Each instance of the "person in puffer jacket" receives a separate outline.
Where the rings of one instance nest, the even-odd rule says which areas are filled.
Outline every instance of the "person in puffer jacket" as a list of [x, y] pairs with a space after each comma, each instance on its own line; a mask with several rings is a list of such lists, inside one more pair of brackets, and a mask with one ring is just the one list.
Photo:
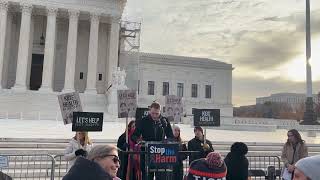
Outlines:
[[187, 178], [187, 180], [225, 180], [226, 178], [227, 173], [227, 169], [225, 164], [219, 152], [212, 152], [208, 154], [206, 158], [199, 159], [192, 162], [190, 166]]

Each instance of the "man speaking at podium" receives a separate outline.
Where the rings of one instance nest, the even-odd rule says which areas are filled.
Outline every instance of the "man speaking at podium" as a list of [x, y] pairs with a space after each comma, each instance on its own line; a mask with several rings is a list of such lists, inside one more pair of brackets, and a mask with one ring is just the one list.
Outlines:
[[[166, 139], [172, 139], [174, 138], [173, 133], [171, 126], [171, 125], [168, 119], [160, 114], [161, 110], [161, 107], [159, 103], [155, 102], [153, 102], [150, 107], [149, 115], [145, 117], [140, 120], [136, 120], [137, 123], [136, 128], [131, 138], [134, 142], [138, 143], [141, 141], [162, 141]], [[145, 163], [145, 159], [142, 155], [141, 160], [142, 180], [146, 180]], [[154, 173], [149, 173], [148, 178], [153, 180]]]

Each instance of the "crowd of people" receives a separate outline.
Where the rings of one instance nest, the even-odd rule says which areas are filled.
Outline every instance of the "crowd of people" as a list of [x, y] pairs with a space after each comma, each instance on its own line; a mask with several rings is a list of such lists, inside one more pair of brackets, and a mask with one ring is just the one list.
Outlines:
[[[126, 129], [119, 138], [117, 143], [117, 147], [110, 145], [101, 145], [93, 146], [87, 132], [77, 132], [68, 145], [65, 152], [66, 159], [70, 161], [69, 170], [63, 180], [87, 180], [91, 179], [102, 180], [116, 179], [131, 180], [158, 180], [167, 179], [168, 176], [175, 180], [216, 180], [220, 179], [233, 180], [246, 180], [250, 179], [249, 168], [249, 162], [245, 155], [249, 152], [246, 144], [242, 142], [236, 142], [232, 144], [230, 151], [224, 159], [219, 152], [215, 152], [211, 141], [205, 138], [202, 127], [194, 127], [194, 131], [195, 137], [186, 143], [181, 138], [181, 129], [176, 125], [171, 126], [170, 121], [160, 113], [161, 109], [160, 103], [153, 102], [150, 107], [148, 116], [136, 121], [131, 121]], [[288, 139], [283, 148], [281, 157], [283, 164], [282, 178], [285, 180], [320, 180], [320, 172], [316, 169], [320, 169], [320, 156], [308, 157], [308, 150], [306, 145], [298, 131], [293, 129], [287, 132]], [[145, 154], [139, 152], [145, 152], [145, 142], [149, 141], [157, 142], [176, 142], [179, 146], [178, 163], [171, 168], [173, 172], [146, 172]], [[183, 167], [183, 163], [189, 156], [189, 167], [187, 175], [184, 175]]]

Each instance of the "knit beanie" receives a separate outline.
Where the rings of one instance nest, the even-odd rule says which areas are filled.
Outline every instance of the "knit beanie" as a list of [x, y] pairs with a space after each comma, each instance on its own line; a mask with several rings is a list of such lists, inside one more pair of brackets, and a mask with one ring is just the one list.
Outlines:
[[320, 173], [319, 169], [320, 165], [320, 155], [316, 155], [318, 156], [313, 156], [305, 158], [304, 158], [300, 160], [295, 164], [296, 168], [303, 172], [304, 175], [308, 177], [312, 180], [320, 180]]
[[210, 168], [213, 168], [218, 167], [220, 168], [223, 164], [224, 166], [224, 161], [223, 161], [221, 156], [220, 153], [216, 152], [212, 152], [208, 154], [206, 158], [206, 160]]
[[227, 171], [226, 166], [220, 154], [215, 152], [212, 152], [207, 155], [207, 158], [205, 158], [193, 161], [190, 166], [187, 180], [194, 180], [199, 178], [197, 177], [204, 178], [202, 177], [209, 178], [213, 178], [221, 179], [226, 177]]

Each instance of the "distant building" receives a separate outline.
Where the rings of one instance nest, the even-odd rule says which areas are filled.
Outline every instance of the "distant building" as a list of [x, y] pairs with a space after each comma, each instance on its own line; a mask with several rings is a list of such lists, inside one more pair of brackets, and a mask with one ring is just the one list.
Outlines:
[[[124, 68], [127, 72], [127, 84], [129, 88], [137, 88], [139, 94], [138, 105], [141, 107], [147, 107], [152, 101], [156, 100], [164, 105], [165, 95], [175, 95], [183, 97], [185, 113], [191, 116], [193, 108], [216, 109], [220, 109], [222, 117], [232, 117], [233, 113], [232, 96], [232, 64], [229, 64], [211, 59], [191, 57], [178, 56], [158, 54], [147, 53], [129, 54], [124, 52], [120, 54], [120, 66]], [[136, 72], [138, 68], [140, 72]], [[135, 69], [136, 66], [140, 67]]]
[[[271, 96], [263, 97], [256, 98], [256, 104], [263, 104], [266, 102], [285, 103], [289, 105], [293, 108], [298, 108], [301, 104], [305, 103], [306, 98], [305, 94], [297, 93], [278, 93], [276, 94], [271, 94]], [[318, 103], [318, 95], [314, 93], [313, 98], [314, 103]]]

